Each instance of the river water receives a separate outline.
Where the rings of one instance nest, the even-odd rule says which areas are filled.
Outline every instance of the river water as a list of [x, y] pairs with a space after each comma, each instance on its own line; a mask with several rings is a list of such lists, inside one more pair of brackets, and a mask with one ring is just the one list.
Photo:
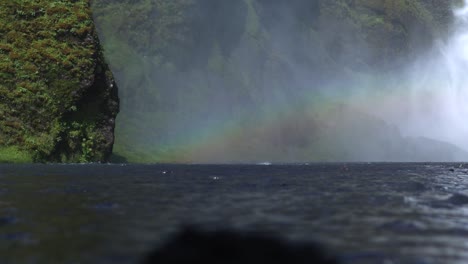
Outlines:
[[190, 224], [211, 230], [230, 228], [235, 230], [268, 232], [293, 241], [319, 241], [334, 253], [345, 263], [468, 263], [468, 164], [437, 164], [387, 163], [355, 164], [332, 163], [300, 165], [40, 165], [0, 165], [0, 263], [138, 263], [150, 250], [160, 246], [184, 225]]

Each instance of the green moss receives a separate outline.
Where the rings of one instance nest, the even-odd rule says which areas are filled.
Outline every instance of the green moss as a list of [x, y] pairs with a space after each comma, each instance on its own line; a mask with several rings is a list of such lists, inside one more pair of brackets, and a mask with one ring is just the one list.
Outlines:
[[21, 151], [18, 147], [12, 146], [8, 146], [10, 147], [0, 147], [0, 163], [31, 163], [33, 160], [33, 158], [28, 151], [22, 150]]
[[187, 13], [194, 4], [195, 0], [158, 0], [154, 1], [142, 0], [121, 0], [115, 1], [97, 0], [93, 2], [94, 14], [100, 27], [104, 40], [117, 36], [123, 39], [137, 51], [148, 55], [156, 53], [165, 57], [182, 52], [190, 40], [188, 38], [192, 33], [188, 31], [191, 22]]
[[[77, 111], [89, 90], [98, 89], [91, 87], [95, 81], [97, 66], [104, 63], [94, 29], [89, 0], [62, 0], [58, 1], [40, 0], [13, 0], [4, 2], [0, 11], [0, 75], [0, 147], [19, 147], [32, 156], [34, 161], [57, 161], [52, 156], [57, 155], [57, 148], [60, 142], [60, 135], [68, 133], [67, 128], [64, 124], [70, 113]], [[81, 155], [89, 157], [86, 161], [93, 161], [92, 157], [80, 151]], [[80, 158], [60, 161], [85, 161]]]
[[133, 146], [122, 144], [117, 144], [113, 152], [114, 158], [112, 161], [118, 163], [143, 163], [147, 164], [158, 163], [188, 163], [192, 162], [189, 155], [184, 148], [171, 146], [156, 146], [150, 150], [142, 148], [137, 148]]

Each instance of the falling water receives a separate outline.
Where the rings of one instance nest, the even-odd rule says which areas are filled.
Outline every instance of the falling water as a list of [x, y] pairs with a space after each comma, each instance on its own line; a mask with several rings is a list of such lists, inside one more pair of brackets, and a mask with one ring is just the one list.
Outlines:
[[468, 0], [464, 0], [463, 6], [454, 10], [455, 19], [451, 35], [444, 43], [440, 43], [432, 54], [417, 63], [411, 71], [410, 84], [412, 90], [410, 114], [407, 118], [407, 122], [402, 127], [403, 132], [411, 136], [422, 136], [449, 142], [468, 151], [468, 27]]

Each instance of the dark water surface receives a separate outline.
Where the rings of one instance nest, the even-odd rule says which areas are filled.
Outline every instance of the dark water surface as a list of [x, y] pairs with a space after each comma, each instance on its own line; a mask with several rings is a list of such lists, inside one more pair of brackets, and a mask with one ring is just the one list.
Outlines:
[[184, 224], [196, 224], [206, 229], [231, 228], [246, 231], [252, 230], [269, 232], [294, 241], [320, 241], [335, 253], [346, 263], [468, 263], [468, 164], [329, 164], [256, 166], [252, 165], [0, 165], [0, 263], [137, 263], [147, 252], [163, 243]]

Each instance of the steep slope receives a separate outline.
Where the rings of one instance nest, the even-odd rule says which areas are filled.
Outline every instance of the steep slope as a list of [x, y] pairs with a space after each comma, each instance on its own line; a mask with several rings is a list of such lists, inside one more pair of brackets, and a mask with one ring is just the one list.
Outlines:
[[119, 108], [116, 85], [106, 63], [95, 31], [88, 0], [65, 0], [61, 1], [37, 0], [13, 0], [1, 2], [0, 10], [0, 162], [28, 161], [43, 162], [77, 162], [106, 161], [111, 153], [114, 137], [115, 118]]

